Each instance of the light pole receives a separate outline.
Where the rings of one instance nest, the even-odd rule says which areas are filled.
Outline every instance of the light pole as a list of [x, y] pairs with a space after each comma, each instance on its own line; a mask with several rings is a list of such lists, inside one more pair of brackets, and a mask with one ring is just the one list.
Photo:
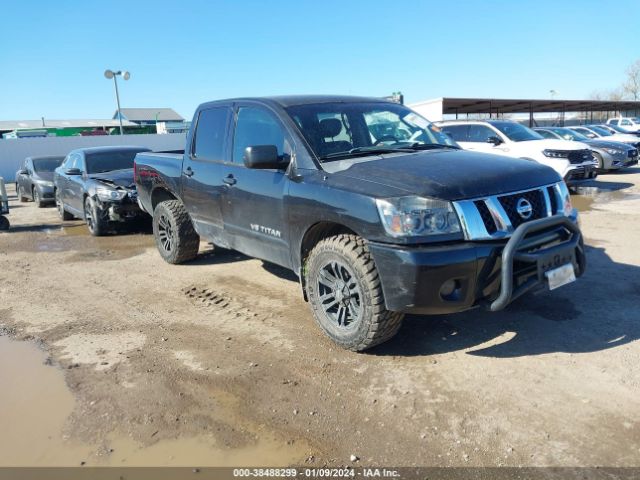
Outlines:
[[126, 82], [130, 77], [130, 73], [127, 71], [114, 71], [107, 69], [104, 73], [105, 78], [114, 80], [115, 93], [116, 97], [118, 117], [119, 121], [119, 125], [120, 135], [123, 135], [123, 131], [121, 111], [120, 104], [119, 94], [116, 76], [121, 75]]

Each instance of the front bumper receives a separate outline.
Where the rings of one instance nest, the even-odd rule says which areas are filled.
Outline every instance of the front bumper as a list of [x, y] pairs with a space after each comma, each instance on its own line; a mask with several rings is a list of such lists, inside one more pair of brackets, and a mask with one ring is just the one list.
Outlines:
[[585, 165], [572, 166], [572, 168], [568, 170], [563, 179], [568, 186], [572, 186], [577, 185], [586, 181], [594, 179], [597, 177], [597, 170], [595, 164], [583, 164]]
[[38, 189], [40, 196], [41, 201], [48, 201], [55, 202], [54, 187], [53, 185], [38, 184], [34, 187]]
[[106, 219], [113, 222], [124, 222], [134, 220], [145, 214], [140, 208], [137, 201], [128, 198], [120, 202], [98, 202], [98, 207]]
[[418, 314], [439, 314], [459, 312], [484, 304], [492, 311], [502, 310], [512, 301], [528, 291], [545, 283], [545, 271], [569, 262], [573, 264], [576, 276], [581, 276], [586, 266], [582, 237], [577, 225], [566, 216], [554, 216], [528, 222], [519, 226], [508, 241], [462, 242], [437, 246], [424, 246], [415, 248], [370, 242], [369, 247], [379, 272], [387, 310]]

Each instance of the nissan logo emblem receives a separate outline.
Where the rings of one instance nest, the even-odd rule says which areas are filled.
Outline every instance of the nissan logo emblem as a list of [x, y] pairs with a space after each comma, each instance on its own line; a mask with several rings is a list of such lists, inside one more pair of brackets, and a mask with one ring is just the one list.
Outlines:
[[517, 202], [516, 206], [516, 210], [522, 219], [527, 220], [531, 217], [533, 213], [533, 209], [532, 205], [528, 200], [524, 198], [520, 198]]

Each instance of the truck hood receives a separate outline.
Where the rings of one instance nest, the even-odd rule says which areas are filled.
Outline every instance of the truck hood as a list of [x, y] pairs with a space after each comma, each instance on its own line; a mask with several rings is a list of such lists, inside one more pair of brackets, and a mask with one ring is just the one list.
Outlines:
[[133, 169], [127, 169], [125, 170], [119, 170], [97, 174], [90, 174], [89, 178], [96, 180], [113, 187], [122, 187], [131, 189], [135, 188]]
[[439, 150], [404, 154], [363, 157], [330, 162], [323, 164], [324, 171], [359, 182], [382, 185], [396, 189], [399, 195], [415, 195], [431, 197], [450, 201], [474, 198], [529, 189], [561, 181], [559, 176], [553, 169], [531, 161], [495, 155], [459, 150]]

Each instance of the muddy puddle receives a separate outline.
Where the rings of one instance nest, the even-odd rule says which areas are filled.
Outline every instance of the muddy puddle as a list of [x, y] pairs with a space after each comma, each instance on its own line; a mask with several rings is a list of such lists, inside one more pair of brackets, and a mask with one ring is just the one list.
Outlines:
[[571, 201], [574, 207], [578, 209], [582, 213], [596, 209], [600, 205], [613, 202], [632, 200], [640, 197], [640, 195], [628, 192], [623, 189], [617, 189], [605, 184], [602, 186], [590, 186], [578, 187], [573, 195], [571, 195]]
[[97, 445], [93, 445], [74, 440], [65, 430], [67, 420], [74, 409], [75, 401], [65, 382], [63, 371], [49, 363], [47, 354], [32, 343], [12, 340], [5, 336], [0, 336], [0, 383], [2, 390], [0, 397], [0, 466], [193, 466], [277, 466], [303, 464], [308, 450], [304, 445], [288, 443], [266, 433], [252, 444], [238, 448], [219, 447], [214, 436], [203, 436], [159, 441], [150, 445], [142, 445], [127, 437], [109, 436]]
[[37, 252], [74, 252], [66, 261], [74, 262], [99, 260], [118, 260], [130, 258], [143, 253], [149, 248], [154, 247], [154, 240], [150, 232], [142, 231], [125, 231], [118, 234], [112, 234], [101, 237], [94, 237], [89, 234], [86, 224], [71, 224], [47, 226], [43, 228], [25, 226], [21, 229], [28, 234], [23, 242], [17, 247], [20, 251]]

